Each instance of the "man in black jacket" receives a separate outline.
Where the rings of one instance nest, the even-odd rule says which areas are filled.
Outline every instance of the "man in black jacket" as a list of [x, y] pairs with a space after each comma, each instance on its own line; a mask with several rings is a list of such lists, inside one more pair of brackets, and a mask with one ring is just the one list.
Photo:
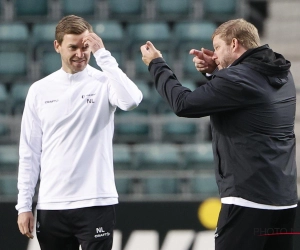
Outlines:
[[141, 47], [142, 59], [148, 67], [156, 88], [159, 93], [169, 104], [176, 115], [183, 117], [202, 117], [210, 115], [212, 131], [212, 141], [215, 163], [215, 172], [222, 204], [215, 236], [215, 250], [259, 250], [263, 249], [292, 250], [292, 236], [298, 198], [296, 180], [295, 145], [294, 125], [296, 101], [296, 96], [294, 82], [290, 70], [291, 64], [281, 55], [272, 51], [268, 45], [259, 46], [260, 40], [256, 27], [243, 19], [236, 19], [224, 23], [217, 28], [212, 36], [214, 51], [192, 49], [190, 53], [195, 56], [193, 60], [198, 71], [211, 74], [208, 82], [193, 91], [181, 85], [172, 71], [165, 62], [159, 50], [149, 41]]

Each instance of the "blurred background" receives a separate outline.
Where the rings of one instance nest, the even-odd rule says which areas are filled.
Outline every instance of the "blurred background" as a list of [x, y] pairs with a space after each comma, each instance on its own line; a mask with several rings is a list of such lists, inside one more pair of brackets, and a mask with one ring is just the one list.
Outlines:
[[[300, 88], [300, 51], [298, 46], [300, 39], [300, 0], [95, 0], [0, 0], [0, 213], [6, 221], [0, 223], [0, 249], [27, 249], [27, 240], [22, 238], [18, 241], [12, 240], [20, 237], [16, 223], [17, 213], [14, 209], [17, 197], [18, 148], [21, 118], [28, 89], [31, 84], [61, 67], [60, 55], [53, 50], [53, 43], [56, 23], [64, 16], [71, 14], [82, 16], [93, 25], [94, 31], [103, 39], [105, 46], [117, 60], [121, 69], [136, 83], [143, 93], [144, 99], [138, 108], [130, 112], [115, 111], [114, 162], [117, 188], [120, 196], [120, 203], [117, 208], [118, 218], [115, 250], [168, 249], [188, 250], [193, 249], [213, 249], [213, 231], [220, 206], [214, 174], [209, 118], [189, 119], [176, 117], [154, 89], [148, 70], [141, 59], [140, 46], [149, 40], [162, 52], [163, 56], [182, 84], [192, 90], [205, 82], [205, 78], [195, 70], [192, 58], [187, 52], [192, 48], [212, 48], [211, 36], [216, 27], [224, 21], [241, 17], [253, 23], [258, 28], [263, 44], [267, 43], [275, 51], [282, 54], [292, 62], [292, 72], [294, 76], [298, 95]], [[299, 112], [297, 112], [295, 128], [297, 139], [299, 135]], [[90, 65], [98, 68], [92, 56]], [[147, 243], [148, 248], [142, 244], [150, 241], [156, 243], [152, 246]], [[181, 245], [176, 241], [180, 239], [187, 244]], [[297, 153], [298, 168], [300, 154]]]

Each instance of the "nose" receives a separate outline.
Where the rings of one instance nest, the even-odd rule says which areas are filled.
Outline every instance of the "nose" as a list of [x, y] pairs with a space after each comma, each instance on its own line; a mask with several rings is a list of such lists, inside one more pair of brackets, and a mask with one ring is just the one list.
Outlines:
[[213, 61], [214, 60], [218, 58], [215, 52], [214, 53], [212, 57]]
[[79, 58], [83, 58], [84, 56], [84, 54], [82, 50], [80, 49], [79, 48], [76, 52], [76, 56]]

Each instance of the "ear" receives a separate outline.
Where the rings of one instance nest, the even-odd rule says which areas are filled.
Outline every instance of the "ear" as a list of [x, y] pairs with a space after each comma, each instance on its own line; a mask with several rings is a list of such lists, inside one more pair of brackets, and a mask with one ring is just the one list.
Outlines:
[[240, 45], [238, 40], [235, 38], [233, 38], [231, 44], [232, 50], [234, 51], [238, 50], [239, 45]]
[[60, 45], [57, 40], [54, 40], [54, 48], [57, 53], [60, 53]]

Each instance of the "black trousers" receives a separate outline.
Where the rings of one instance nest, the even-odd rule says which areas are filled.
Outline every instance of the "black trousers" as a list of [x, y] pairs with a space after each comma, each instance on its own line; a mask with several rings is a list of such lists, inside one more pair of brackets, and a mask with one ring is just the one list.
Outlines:
[[113, 206], [99, 206], [66, 210], [37, 210], [36, 234], [41, 248], [41, 250], [78, 250], [80, 244], [82, 249], [83, 250], [111, 250], [113, 241], [113, 231], [116, 219], [115, 211], [115, 207]]
[[248, 208], [235, 205], [222, 204], [215, 235], [215, 250], [293, 250], [293, 230], [296, 213], [296, 208], [280, 210], [271, 210]]

